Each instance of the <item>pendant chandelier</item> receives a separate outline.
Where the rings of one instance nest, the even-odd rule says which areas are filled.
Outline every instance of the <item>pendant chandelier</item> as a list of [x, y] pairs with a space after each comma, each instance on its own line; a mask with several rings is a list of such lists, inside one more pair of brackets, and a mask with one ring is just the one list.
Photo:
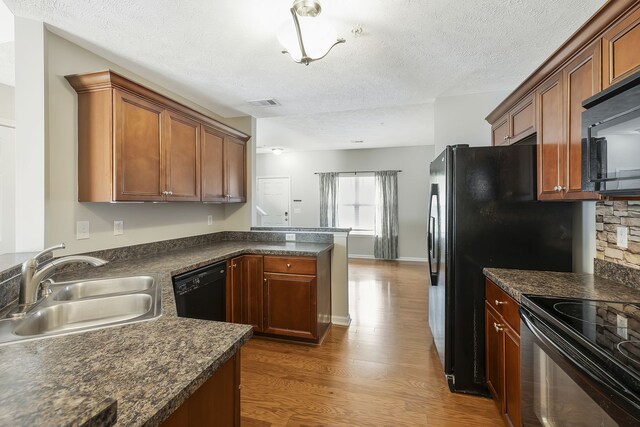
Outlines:
[[295, 62], [307, 65], [312, 62], [324, 58], [336, 44], [345, 43], [345, 39], [338, 38], [335, 29], [326, 23], [317, 18], [321, 11], [321, 7], [319, 1], [315, 0], [295, 0], [290, 10], [293, 22], [289, 22], [280, 29], [278, 36], [279, 41], [286, 48], [281, 52], [284, 54], [288, 53]]

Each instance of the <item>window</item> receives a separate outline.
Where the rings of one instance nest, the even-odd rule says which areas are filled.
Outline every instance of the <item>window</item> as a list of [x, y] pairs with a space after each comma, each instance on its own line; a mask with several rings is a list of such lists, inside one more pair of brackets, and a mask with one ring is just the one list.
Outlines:
[[359, 231], [365, 233], [372, 233], [374, 229], [375, 203], [375, 181], [373, 175], [359, 176], [339, 176], [338, 204], [338, 227], [351, 227], [355, 232]]

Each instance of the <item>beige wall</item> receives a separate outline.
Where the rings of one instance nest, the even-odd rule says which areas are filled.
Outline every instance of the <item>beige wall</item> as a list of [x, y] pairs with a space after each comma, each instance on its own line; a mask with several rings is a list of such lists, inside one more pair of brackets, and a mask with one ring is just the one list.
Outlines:
[[[247, 133], [251, 133], [251, 117], [226, 120], [179, 96], [168, 92], [148, 81], [52, 33], [47, 33], [47, 101], [46, 166], [45, 241], [47, 245], [63, 242], [67, 244], [67, 254], [200, 234], [227, 229], [247, 229], [251, 226], [246, 214], [251, 210], [244, 205], [229, 207], [191, 202], [158, 204], [149, 203], [135, 204], [77, 203], [77, 102], [75, 92], [63, 77], [70, 74], [96, 71], [110, 68], [134, 80]], [[90, 221], [91, 238], [86, 240], [76, 240], [76, 221]], [[113, 236], [113, 220], [124, 220], [124, 235]], [[207, 215], [213, 215], [214, 223], [211, 227], [207, 225]]]
[[[258, 154], [256, 176], [290, 176], [291, 194], [292, 205], [291, 226], [319, 227], [319, 188], [318, 177], [313, 172], [402, 169], [398, 176], [399, 222], [399, 257], [407, 259], [426, 259], [427, 211], [427, 204], [429, 189], [429, 165], [433, 157], [433, 146], [417, 146], [411, 147], [300, 152], [286, 152], [278, 156], [271, 154]], [[349, 255], [373, 257], [373, 236], [363, 236], [349, 235]], [[261, 143], [258, 124], [258, 143]], [[293, 203], [294, 198], [303, 202]], [[300, 209], [301, 213], [296, 213], [294, 209]]]
[[0, 83], [0, 122], [5, 121], [15, 121], [15, 87], [6, 85]]

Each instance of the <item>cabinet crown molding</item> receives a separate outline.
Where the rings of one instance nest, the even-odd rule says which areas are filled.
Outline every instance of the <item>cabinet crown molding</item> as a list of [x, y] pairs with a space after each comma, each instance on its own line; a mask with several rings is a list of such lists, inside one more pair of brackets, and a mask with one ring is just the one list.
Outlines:
[[609, 0], [546, 60], [537, 68], [484, 119], [492, 125], [505, 114], [518, 102], [533, 91], [536, 87], [566, 64], [586, 46], [592, 43], [600, 36], [619, 18], [640, 5], [640, 0]]
[[245, 142], [251, 139], [249, 135], [195, 110], [194, 109], [161, 94], [147, 87], [135, 82], [112, 70], [108, 69], [89, 73], [75, 74], [64, 77], [78, 94], [113, 89], [118, 89], [142, 96], [153, 102], [161, 104], [168, 108], [188, 115], [193, 118], [233, 136]]

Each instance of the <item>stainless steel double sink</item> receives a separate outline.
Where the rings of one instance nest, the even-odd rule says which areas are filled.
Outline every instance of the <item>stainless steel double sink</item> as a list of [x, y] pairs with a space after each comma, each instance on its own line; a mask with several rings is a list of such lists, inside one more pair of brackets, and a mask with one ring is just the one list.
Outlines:
[[5, 318], [0, 320], [0, 345], [15, 342], [98, 329], [149, 320], [161, 315], [161, 288], [157, 279], [151, 275], [132, 276], [64, 282], [52, 282], [49, 288], [51, 293], [21, 318]]

